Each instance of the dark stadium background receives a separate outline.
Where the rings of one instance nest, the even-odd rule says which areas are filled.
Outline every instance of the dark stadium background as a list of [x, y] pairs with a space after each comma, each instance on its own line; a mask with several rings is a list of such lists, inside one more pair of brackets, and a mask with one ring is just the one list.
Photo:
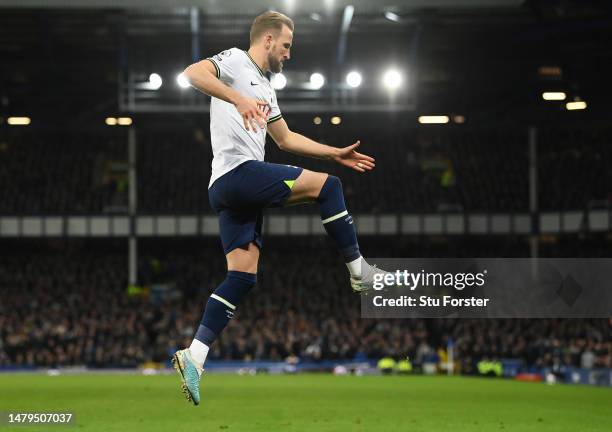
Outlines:
[[[353, 2], [354, 12], [346, 27], [347, 2], [199, 2], [195, 9], [169, 2], [2, 1], [0, 16], [0, 370], [84, 367], [123, 368], [167, 363], [172, 352], [190, 342], [206, 298], [225, 275], [225, 265], [206, 191], [211, 163], [206, 96], [178, 88], [174, 77], [190, 63], [231, 47], [247, 48], [251, 18], [269, 6], [292, 15], [296, 25], [292, 59], [284, 66], [289, 85], [276, 93], [289, 127], [323, 142], [342, 147], [360, 138], [363, 152], [377, 157], [376, 171], [362, 175], [325, 163], [283, 154], [269, 141], [267, 159], [333, 173], [342, 177], [349, 209], [355, 216], [362, 250], [367, 257], [611, 257], [612, 238], [612, 128], [611, 124], [612, 28], [609, 2], [568, 0]], [[479, 361], [512, 359], [521, 372], [540, 374], [552, 368], [562, 380], [566, 368], [612, 369], [612, 323], [610, 319], [450, 320], [361, 320], [358, 297], [352, 295], [342, 262], [317, 223], [317, 208], [306, 206], [268, 212], [258, 285], [213, 349], [211, 360], [317, 361], [326, 370], [331, 362], [370, 361], [373, 367], [381, 357], [410, 358], [417, 372], [444, 359], [449, 340], [455, 340], [455, 373], [477, 374]], [[380, 75], [390, 65], [404, 73], [404, 85], [392, 95], [380, 87]], [[346, 89], [343, 76], [354, 67], [365, 77], [360, 89]], [[327, 76], [321, 91], [301, 88], [315, 70]], [[419, 115], [449, 115], [449, 124], [419, 124]], [[154, 71], [164, 79], [160, 90], [141, 89]], [[543, 91], [565, 91], [565, 101], [543, 101]], [[132, 126], [107, 126], [108, 118], [130, 117]], [[567, 111], [566, 101], [585, 100], [585, 110]], [[9, 117], [30, 117], [29, 126], [9, 125]], [[329, 123], [332, 116], [342, 117], [339, 125]]]

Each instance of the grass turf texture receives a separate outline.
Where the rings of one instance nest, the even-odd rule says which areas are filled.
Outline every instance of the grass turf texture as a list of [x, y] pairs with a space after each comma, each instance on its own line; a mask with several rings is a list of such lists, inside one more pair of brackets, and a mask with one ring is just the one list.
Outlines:
[[453, 377], [415, 377], [304, 375], [286, 376], [268, 376], [206, 375], [203, 380], [202, 404], [198, 407], [188, 404], [179, 388], [178, 376], [104, 375], [61, 376], [0, 374], [0, 411], [42, 412], [59, 411], [73, 411], [76, 417], [76, 426], [0, 427], [0, 431], [59, 430], [118, 431], [315, 431], [446, 431], [453, 432], [476, 431], [556, 431], [612, 431], [612, 389], [562, 385], [550, 386], [501, 380]]

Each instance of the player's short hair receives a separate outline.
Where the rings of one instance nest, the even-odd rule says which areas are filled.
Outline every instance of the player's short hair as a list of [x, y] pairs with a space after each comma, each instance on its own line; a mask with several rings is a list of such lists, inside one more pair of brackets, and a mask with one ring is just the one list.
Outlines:
[[261, 14], [255, 18], [252, 24], [250, 32], [250, 42], [251, 44], [267, 30], [273, 30], [277, 35], [282, 29], [283, 25], [286, 25], [292, 32], [294, 29], [294, 24], [292, 19], [281, 13], [274, 11], [268, 11]]

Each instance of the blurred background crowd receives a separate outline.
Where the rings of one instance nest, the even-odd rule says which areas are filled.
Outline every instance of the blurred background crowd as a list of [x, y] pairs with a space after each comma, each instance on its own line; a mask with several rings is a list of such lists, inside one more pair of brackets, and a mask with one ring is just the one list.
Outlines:
[[[115, 240], [8, 241], [0, 257], [0, 366], [47, 366], [132, 367], [147, 361], [166, 362], [174, 350], [189, 344], [200, 319], [205, 300], [225, 275], [225, 263], [217, 240], [148, 239], [141, 243], [139, 275], [143, 289], [127, 290], [125, 244]], [[446, 361], [448, 340], [454, 341], [456, 359], [462, 373], [473, 373], [479, 360], [519, 359], [527, 369], [559, 365], [594, 368], [612, 367], [612, 321], [608, 319], [431, 319], [379, 320], [360, 318], [360, 298], [350, 291], [347, 272], [332, 245], [326, 238], [275, 238], [266, 239], [257, 284], [213, 347], [210, 358], [229, 360], [355, 360], [377, 359], [387, 355], [396, 358], [409, 357], [415, 366]], [[362, 249], [373, 256], [491, 256], [492, 251], [501, 250], [503, 256], [528, 257], [528, 246], [520, 238], [441, 239], [437, 241], [365, 237], [361, 242]], [[570, 256], [575, 248], [589, 251], [594, 256], [606, 256], [605, 242], [576, 238], [543, 250], [543, 256]], [[295, 260], [290, 251], [301, 250], [300, 260]], [[504, 242], [504, 248], [495, 247], [498, 242]]]
[[[298, 124], [298, 131], [333, 146], [345, 146], [360, 138], [363, 153], [374, 155], [380, 168], [363, 176], [355, 175], [334, 164], [302, 158], [282, 152], [271, 142], [267, 145], [267, 159], [272, 162], [293, 164], [338, 175], [344, 179], [346, 200], [352, 212], [374, 214], [393, 212], [525, 212], [529, 210], [527, 136], [526, 129], [492, 128], [414, 129], [394, 134], [394, 122], [389, 123], [384, 132], [364, 130], [354, 135], [346, 132], [358, 127], [358, 119], [346, 118], [347, 130], [319, 129], [303, 121]], [[40, 136], [22, 131], [0, 142], [0, 184], [10, 184], [15, 187], [0, 188], [0, 214], [98, 214], [124, 211], [127, 205], [127, 150], [124, 136], [114, 136], [107, 131], [101, 134], [61, 132]], [[538, 186], [540, 211], [583, 210], [590, 208], [607, 208], [612, 203], [612, 128], [571, 128], [562, 129], [540, 129], [538, 144]], [[185, 214], [210, 212], [205, 186], [210, 176], [211, 147], [206, 134], [199, 128], [160, 130], [152, 128], [140, 132], [137, 158], [138, 178], [138, 210], [145, 214]], [[303, 212], [303, 208], [283, 211]]]

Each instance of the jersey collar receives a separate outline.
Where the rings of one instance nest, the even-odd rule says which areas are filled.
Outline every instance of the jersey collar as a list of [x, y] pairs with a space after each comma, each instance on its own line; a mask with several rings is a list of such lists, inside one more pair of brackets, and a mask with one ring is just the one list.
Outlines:
[[261, 69], [253, 59], [248, 52], [249, 51], [244, 50], [245, 53], [259, 72], [261, 76], [265, 78], [265, 75]]

